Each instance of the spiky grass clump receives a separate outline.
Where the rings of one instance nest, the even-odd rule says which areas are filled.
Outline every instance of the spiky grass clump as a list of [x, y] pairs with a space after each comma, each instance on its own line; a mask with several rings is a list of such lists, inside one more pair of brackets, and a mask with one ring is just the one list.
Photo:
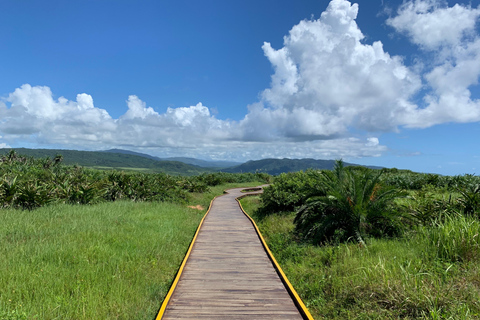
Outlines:
[[421, 228], [418, 235], [420, 243], [424, 244], [428, 248], [427, 252], [434, 255], [434, 258], [438, 258], [450, 262], [459, 262], [480, 260], [480, 221], [473, 217], [460, 214], [451, 214], [445, 217], [444, 221], [434, 223], [432, 227], [425, 227]]

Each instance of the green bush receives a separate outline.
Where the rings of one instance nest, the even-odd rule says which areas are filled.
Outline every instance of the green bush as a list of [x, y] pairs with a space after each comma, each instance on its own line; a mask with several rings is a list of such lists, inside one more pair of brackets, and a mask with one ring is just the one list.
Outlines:
[[304, 172], [303, 171], [287, 173], [283, 173], [276, 177], [273, 184], [271, 186], [264, 188], [264, 192], [261, 197], [263, 206], [262, 204], [261, 212], [264, 212], [265, 214], [277, 212], [287, 212], [295, 210], [299, 206], [303, 205], [305, 201], [310, 195], [315, 194], [323, 193], [319, 181], [321, 175], [321, 171], [315, 170], [308, 170]]
[[375, 171], [366, 169], [358, 170], [345, 168], [341, 160], [336, 162], [334, 171], [323, 171], [318, 181], [320, 192], [316, 194], [312, 193], [307, 199], [305, 204], [298, 210], [295, 218], [296, 230], [303, 238], [317, 243], [335, 241], [344, 241], [354, 239], [365, 246], [365, 236], [373, 236], [377, 237], [398, 235], [400, 228], [400, 220], [402, 216], [395, 206], [394, 200], [405, 195], [395, 188], [383, 187], [380, 183], [381, 171]]
[[190, 177], [173, 176], [162, 173], [149, 174], [134, 172], [112, 171], [104, 171], [60, 164], [63, 158], [59, 155], [52, 159], [47, 158], [37, 159], [20, 156], [13, 151], [0, 158], [0, 207], [7, 208], [21, 208], [30, 210], [43, 206], [52, 202], [72, 204], [92, 204], [104, 201], [128, 200], [135, 201], [169, 201], [182, 203], [186, 202], [191, 192], [208, 192], [209, 188], [228, 183], [244, 183], [258, 181], [270, 182], [271, 176], [263, 173], [251, 173], [237, 174], [220, 172]]

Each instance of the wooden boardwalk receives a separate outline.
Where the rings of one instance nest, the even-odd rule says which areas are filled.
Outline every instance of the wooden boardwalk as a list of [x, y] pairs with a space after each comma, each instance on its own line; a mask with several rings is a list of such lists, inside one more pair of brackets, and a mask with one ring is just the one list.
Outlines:
[[241, 192], [242, 188], [228, 190], [228, 194], [222, 196], [215, 199], [208, 214], [203, 222], [175, 289], [165, 309], [160, 311], [157, 319], [304, 319], [300, 313], [277, 273], [264, 248], [251, 222], [243, 213], [235, 199], [245, 194]]

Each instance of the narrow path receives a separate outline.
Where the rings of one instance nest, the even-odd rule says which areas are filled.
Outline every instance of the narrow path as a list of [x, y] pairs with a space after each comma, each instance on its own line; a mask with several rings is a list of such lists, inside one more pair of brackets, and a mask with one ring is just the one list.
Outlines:
[[177, 285], [161, 319], [303, 319], [270, 261], [250, 220], [244, 215], [235, 199], [245, 194], [240, 191], [245, 188], [227, 190], [229, 193], [215, 199], [210, 210], [203, 223]]

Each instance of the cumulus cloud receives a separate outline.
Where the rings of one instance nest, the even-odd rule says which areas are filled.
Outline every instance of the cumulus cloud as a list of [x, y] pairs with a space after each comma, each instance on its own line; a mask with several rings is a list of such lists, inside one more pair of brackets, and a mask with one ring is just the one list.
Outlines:
[[432, 0], [416, 0], [404, 2], [400, 7], [397, 16], [388, 19], [387, 24], [393, 27], [400, 32], [406, 33], [414, 43], [428, 50], [435, 50], [442, 46], [455, 46], [460, 44], [464, 38], [475, 35], [475, 27], [477, 20], [480, 15], [480, 9], [473, 9], [469, 6], [464, 6], [459, 4], [449, 7], [446, 1]]
[[[421, 88], [421, 78], [404, 65], [401, 57], [391, 55], [384, 51], [382, 43], [378, 41], [371, 44], [363, 43], [364, 37], [355, 20], [359, 9], [358, 5], [342, 0], [333, 0], [317, 20], [304, 20], [293, 27], [285, 38], [283, 47], [275, 51], [269, 42], [263, 45], [264, 52], [274, 68], [275, 72], [272, 77], [271, 87], [263, 91], [261, 102], [251, 108], [250, 113], [241, 123], [249, 138], [255, 137], [268, 138], [274, 135], [303, 139], [328, 139], [348, 134], [349, 128], [354, 127], [369, 131], [388, 131], [395, 130], [399, 124], [397, 120], [398, 114], [411, 107], [410, 98]], [[267, 126], [274, 126], [276, 130], [263, 131], [266, 122]]]
[[[343, 156], [355, 157], [364, 156], [378, 156], [386, 149], [373, 138], [365, 140], [349, 138], [321, 141], [308, 141], [301, 143], [272, 138], [262, 142], [252, 142], [246, 139], [238, 123], [217, 119], [211, 114], [209, 109], [201, 103], [191, 107], [170, 108], [163, 114], [157, 113], [137, 96], [130, 96], [126, 102], [128, 107], [127, 113], [114, 120], [107, 111], [96, 107], [91, 96], [85, 93], [77, 95], [76, 101], [71, 101], [63, 97], [54, 100], [51, 90], [47, 87], [35, 87], [25, 84], [16, 90], [0, 103], [0, 132], [5, 136], [0, 138], [0, 147], [7, 147], [20, 141], [39, 144], [60, 146], [70, 148], [100, 149], [107, 147], [125, 147], [168, 156], [187, 156], [217, 159], [244, 160], [271, 157], [296, 157], [333, 158]], [[264, 127], [266, 131], [275, 130], [274, 127]], [[246, 118], [256, 115], [253, 110]], [[260, 119], [259, 125], [266, 122]]]
[[[373, 132], [399, 131], [402, 127], [423, 128], [447, 122], [475, 122], [480, 120], [480, 101], [471, 98], [470, 87], [478, 84], [480, 73], [480, 40], [475, 26], [480, 15], [480, 9], [459, 5], [448, 7], [447, 2], [431, 0], [405, 1], [394, 16], [386, 22], [401, 34], [406, 34], [411, 41], [427, 54], [421, 56], [426, 59], [415, 66], [407, 66], [402, 57], [391, 55], [385, 51], [381, 42], [365, 43], [364, 36], [355, 21], [359, 12], [359, 6], [345, 0], [332, 0], [319, 19], [305, 20], [294, 26], [284, 38], [284, 46], [276, 51], [269, 42], [263, 45], [264, 53], [271, 63], [275, 72], [272, 76], [271, 87], [263, 91], [261, 101], [251, 106], [249, 113], [240, 124], [247, 140], [270, 140], [281, 137], [297, 140], [331, 139], [349, 135], [351, 129]], [[425, 92], [422, 105], [415, 104], [414, 99], [419, 92]], [[420, 70], [417, 65], [424, 65]]]
[[5, 139], [17, 140], [34, 139], [39, 143], [76, 146], [123, 145], [157, 147], [175, 147], [190, 146], [207, 141], [211, 142], [220, 136], [224, 138], [228, 137], [230, 123], [216, 119], [210, 114], [209, 109], [200, 103], [194, 106], [173, 109], [169, 108], [165, 114], [159, 114], [136, 96], [131, 95], [126, 102], [128, 107], [127, 112], [118, 119], [113, 119], [106, 110], [95, 107], [92, 96], [84, 93], [78, 94], [75, 102], [62, 97], [55, 100], [51, 91], [48, 87], [25, 84], [10, 94], [0, 105], [0, 131], [5, 135]]
[[[170, 108], [164, 113], [158, 113], [135, 95], [128, 96], [126, 113], [117, 119], [112, 118], [106, 110], [96, 107], [93, 98], [85, 93], [79, 94], [74, 102], [63, 97], [55, 99], [49, 87], [24, 85], [16, 89], [0, 102], [0, 144], [12, 144], [26, 140], [47, 145], [98, 149], [108, 147], [128, 147], [164, 155], [200, 156], [205, 158], [239, 160], [279, 157], [345, 158], [379, 156], [388, 149], [380, 143], [378, 136], [383, 132], [400, 130], [405, 127], [423, 128], [447, 122], [467, 122], [480, 121], [480, 101], [472, 98], [471, 87], [477, 85], [480, 74], [480, 38], [475, 26], [480, 16], [480, 9], [459, 5], [448, 7], [446, 2], [431, 0], [406, 0], [386, 23], [401, 35], [405, 35], [426, 57], [422, 64], [407, 66], [403, 58], [388, 53], [380, 40], [368, 44], [356, 21], [360, 6], [345, 0], [332, 0], [319, 18], [300, 21], [284, 38], [283, 48], [275, 49], [267, 41], [261, 48], [274, 69], [269, 88], [261, 92], [259, 101], [251, 104], [245, 117], [238, 122], [217, 119], [208, 107], [200, 103], [189, 107]], [[424, 92], [423, 105], [415, 103], [418, 94]]]
[[145, 102], [141, 101], [138, 97], [134, 95], [130, 95], [127, 101], [128, 111], [120, 118], [125, 119], [136, 119], [134, 118], [144, 119], [148, 117], [149, 116], [158, 116], [158, 113], [157, 113], [150, 107], [147, 108]]
[[432, 91], [424, 96], [425, 107], [421, 108], [416, 106], [409, 108], [406, 113], [400, 115], [399, 120], [407, 127], [423, 128], [438, 124], [449, 122], [457, 122], [462, 123], [480, 121], [480, 100], [471, 98], [471, 87], [477, 85], [480, 74], [480, 39], [476, 26], [480, 16], [480, 8], [475, 8], [457, 4], [450, 8], [445, 1], [431, 0], [406, 1], [399, 9], [396, 16], [388, 19], [387, 23], [401, 33], [406, 34], [411, 41], [432, 58], [424, 72], [425, 87]]

